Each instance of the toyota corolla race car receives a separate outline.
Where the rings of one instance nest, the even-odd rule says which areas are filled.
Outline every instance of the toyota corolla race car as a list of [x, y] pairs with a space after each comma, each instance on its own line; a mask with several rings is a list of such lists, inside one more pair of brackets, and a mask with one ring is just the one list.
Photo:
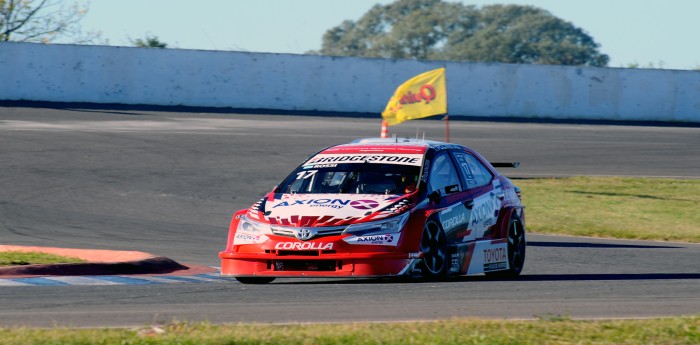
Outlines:
[[235, 212], [231, 221], [226, 249], [220, 253], [222, 275], [235, 277], [242, 283], [269, 283], [277, 277], [375, 277], [418, 276], [430, 279], [442, 279], [449, 275], [480, 274], [502, 277], [517, 277], [523, 268], [526, 246], [524, 212], [519, 189], [473, 149], [458, 145], [425, 140], [363, 139], [352, 143], [329, 147], [309, 157], [272, 191], [248, 209]]

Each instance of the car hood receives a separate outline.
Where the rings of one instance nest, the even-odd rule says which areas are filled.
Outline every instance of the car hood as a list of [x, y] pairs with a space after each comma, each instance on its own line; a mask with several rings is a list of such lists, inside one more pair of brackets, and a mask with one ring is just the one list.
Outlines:
[[253, 212], [255, 218], [265, 220], [274, 225], [294, 226], [298, 227], [307, 226], [335, 226], [378, 219], [393, 215], [392, 211], [384, 212], [390, 205], [398, 203], [402, 199], [400, 195], [352, 194], [279, 194], [271, 193], [251, 208], [249, 214]]

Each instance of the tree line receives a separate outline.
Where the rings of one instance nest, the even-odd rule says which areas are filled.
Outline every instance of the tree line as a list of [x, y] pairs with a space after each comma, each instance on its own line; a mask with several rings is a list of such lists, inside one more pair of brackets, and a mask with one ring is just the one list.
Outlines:
[[[306, 53], [323, 55], [428, 60], [591, 66], [603, 67], [608, 65], [610, 57], [600, 51], [600, 45], [584, 30], [538, 7], [523, 5], [488, 5], [480, 7], [441, 0], [398, 0], [385, 5], [376, 4], [356, 21], [346, 20], [323, 33], [321, 49]], [[79, 24], [89, 9], [61, 0], [0, 0], [0, 41], [35, 42], [50, 43], [59, 38], [69, 37], [73, 43], [84, 44], [94, 43], [99, 37], [99, 33], [81, 31]], [[167, 44], [154, 35], [146, 34], [144, 38], [128, 39], [134, 47], [167, 48]], [[636, 62], [625, 66], [632, 68], [645, 68]], [[647, 68], [657, 68], [652, 63]], [[663, 61], [657, 67], [663, 69]]]
[[583, 30], [545, 10], [532, 6], [510, 5], [492, 5], [480, 7], [436, 0], [398, 0], [387, 5], [375, 5], [357, 21], [347, 20], [327, 31], [323, 36], [321, 49], [310, 53], [326, 55], [433, 60], [571, 65], [594, 66], [607, 66], [610, 58], [599, 51], [600, 45]]

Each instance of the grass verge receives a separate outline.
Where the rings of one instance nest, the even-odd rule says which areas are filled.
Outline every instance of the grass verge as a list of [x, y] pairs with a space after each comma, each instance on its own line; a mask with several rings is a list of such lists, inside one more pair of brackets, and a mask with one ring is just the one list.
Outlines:
[[673, 241], [700, 242], [700, 180], [689, 180], [653, 178], [589, 177], [575, 177], [558, 179], [526, 179], [513, 181], [522, 188], [524, 202], [526, 206], [527, 226], [529, 231], [539, 233], [634, 239]]
[[116, 344], [324, 344], [670, 344], [700, 344], [700, 317], [686, 317], [640, 320], [577, 321], [566, 318], [544, 318], [533, 321], [499, 321], [464, 319], [429, 322], [288, 325], [213, 325], [206, 323], [174, 323], [164, 326], [130, 330], [126, 329], [0, 329], [0, 344]]
[[57, 255], [35, 252], [4, 251], [6, 252], [0, 252], [0, 266], [28, 265], [33, 264], [44, 264], [67, 263], [74, 263], [85, 262], [85, 260], [71, 257], [65, 257]]

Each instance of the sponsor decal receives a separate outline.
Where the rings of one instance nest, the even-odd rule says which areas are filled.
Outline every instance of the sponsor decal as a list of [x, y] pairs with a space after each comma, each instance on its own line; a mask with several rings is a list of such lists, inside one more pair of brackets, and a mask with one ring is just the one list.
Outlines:
[[257, 235], [242, 233], [238, 233], [240, 234], [236, 234], [235, 238], [238, 239], [250, 241], [256, 241], [260, 239], [261, 235]]
[[381, 234], [377, 235], [357, 236], [346, 237], [344, 241], [351, 244], [366, 245], [377, 245], [396, 246], [399, 240], [400, 234]]
[[[489, 220], [489, 223], [491, 223], [496, 207], [496, 203], [494, 199], [490, 198], [475, 206], [472, 211], [472, 218], [471, 225], [473, 226], [486, 220]], [[485, 226], [491, 224], [484, 224]]]
[[369, 146], [354, 144], [346, 144], [329, 148], [322, 153], [325, 154], [338, 154], [343, 153], [347, 154], [366, 153], [386, 153], [401, 154], [420, 153], [424, 153], [426, 149], [425, 147], [421, 147], [402, 145], [399, 144], [387, 146]]
[[468, 184], [469, 185], [476, 185], [477, 183], [473, 174], [466, 159], [467, 159], [464, 153], [460, 152], [458, 152], [454, 154], [456, 158]]
[[416, 166], [421, 165], [422, 155], [416, 154], [319, 154], [308, 161], [305, 165], [348, 163], [384, 163], [391, 164], [414, 165]]
[[507, 258], [507, 254], [505, 246], [501, 247], [483, 249], [484, 271], [490, 271], [508, 269]]
[[459, 257], [460, 256], [459, 253], [455, 253], [451, 255], [451, 259], [450, 270], [452, 272], [458, 272], [460, 268]]
[[310, 242], [280, 242], [275, 245], [275, 249], [277, 250], [281, 249], [286, 250], [332, 250], [334, 243]]
[[418, 103], [424, 101], [426, 105], [436, 98], [437, 93], [434, 87], [430, 84], [423, 84], [419, 90], [418, 94], [413, 94], [410, 90], [400, 98], [399, 102], [401, 106], [396, 107], [401, 110], [402, 105]]
[[388, 234], [384, 235], [366, 236], [365, 236], [357, 238], [357, 242], [360, 243], [365, 242], [378, 243], [393, 242], [393, 236]]
[[498, 262], [496, 263], [484, 264], [484, 272], [499, 270], [503, 270], [508, 269], [508, 267], [507, 262]]
[[451, 232], [456, 229], [460, 229], [455, 233], [458, 239], [464, 238], [470, 231], [466, 228], [469, 223], [469, 210], [465, 209], [462, 202], [458, 202], [440, 211], [440, 222], [444, 230]]
[[502, 262], [507, 260], [507, 255], [505, 247], [498, 247], [496, 248], [489, 248], [483, 250], [484, 258], [484, 263]]
[[367, 210], [377, 208], [380, 204], [376, 201], [372, 200], [355, 200], [350, 202], [350, 206], [357, 209], [363, 210]]
[[423, 170], [423, 173], [421, 179], [422, 181], [427, 183], [429, 174], [430, 166], [431, 163], [430, 160], [426, 160], [425, 163]]
[[239, 215], [235, 215], [234, 218], [235, 219], [237, 220], [242, 218], [244, 216], [241, 214], [237, 214]]
[[299, 205], [308, 205], [312, 207], [321, 207], [338, 208], [336, 209], [342, 208], [352, 202], [351, 200], [337, 199], [323, 198], [321, 199], [311, 199], [293, 200], [292, 202], [284, 201], [272, 207], [272, 208], [292, 206]]
[[433, 147], [436, 151], [438, 151], [448, 149], [458, 149], [456, 150], [462, 149], [462, 147], [458, 145], [454, 144], [440, 144], [442, 145], [437, 145]]
[[257, 244], [265, 242], [269, 239], [266, 235], [259, 234], [241, 233], [237, 233], [234, 237], [234, 245], [247, 244]]
[[442, 226], [444, 230], [447, 230], [452, 228], [464, 222], [466, 218], [466, 214], [462, 213], [450, 218], [443, 221], [442, 222]]
[[330, 168], [337, 167], [338, 164], [316, 164], [311, 167], [315, 169], [324, 168]]

